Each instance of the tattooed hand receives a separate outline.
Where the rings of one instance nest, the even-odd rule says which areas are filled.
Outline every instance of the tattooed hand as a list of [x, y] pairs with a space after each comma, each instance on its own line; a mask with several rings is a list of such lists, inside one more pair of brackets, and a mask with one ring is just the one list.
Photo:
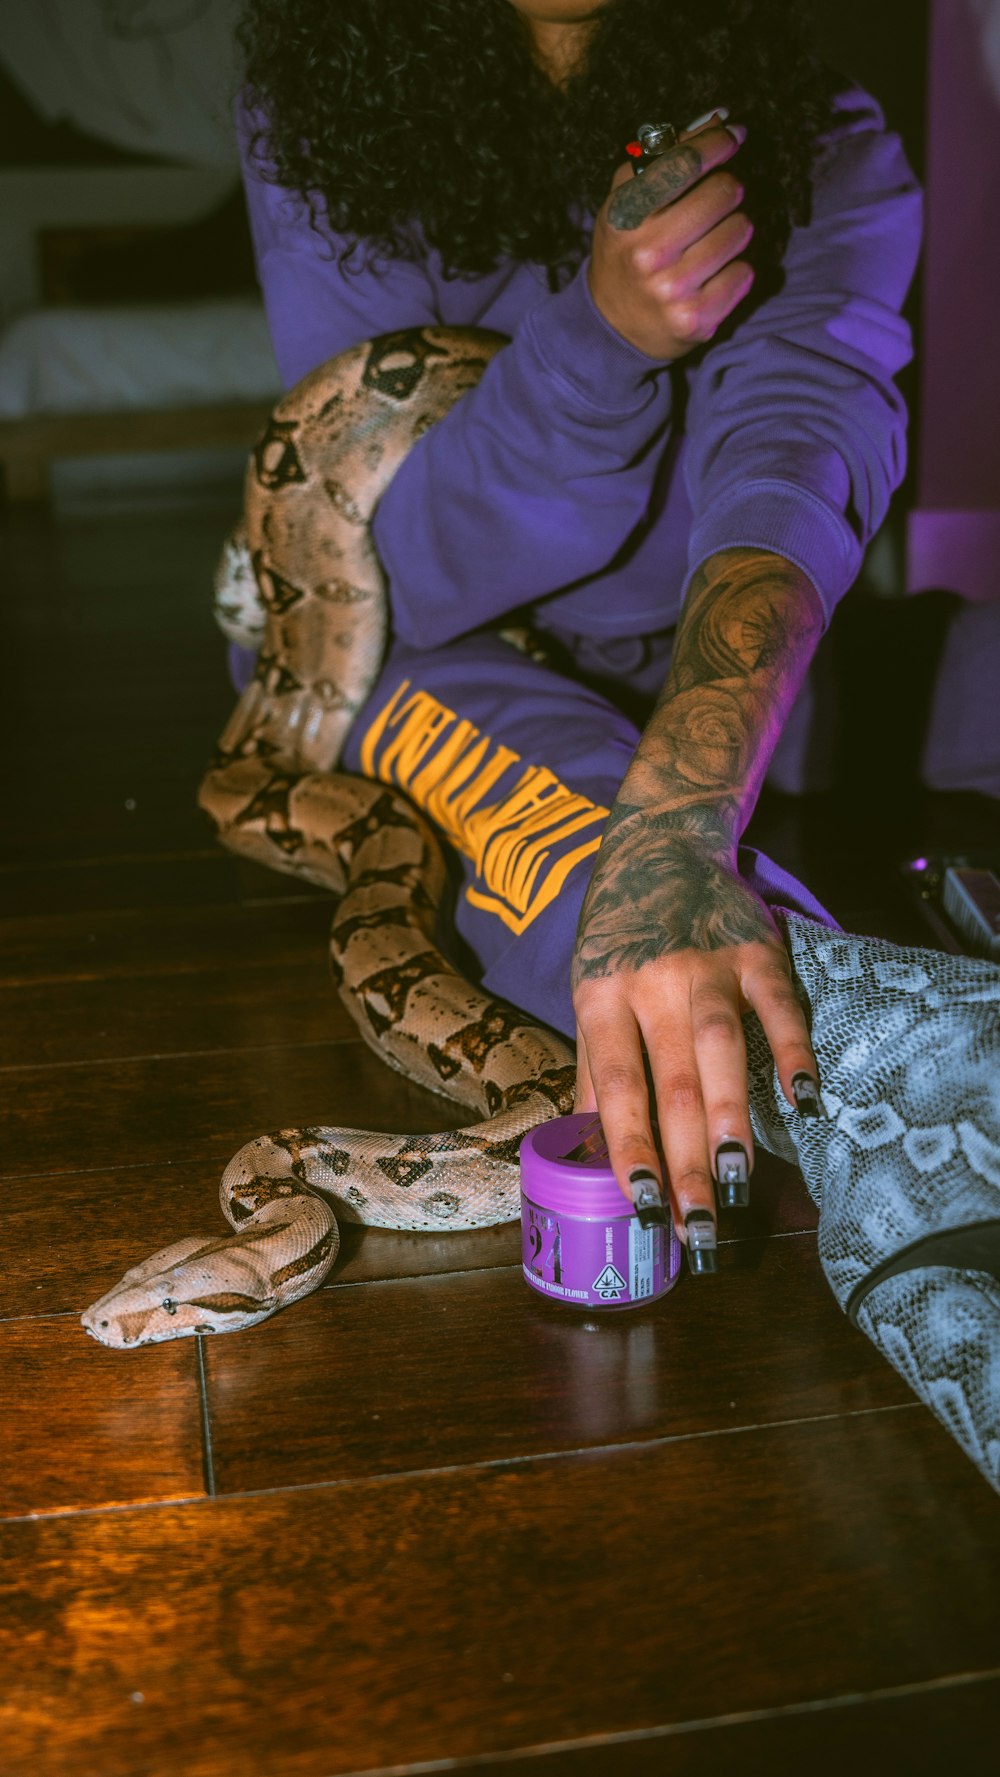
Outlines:
[[723, 126], [717, 115], [699, 131], [682, 134], [677, 144], [654, 160], [641, 177], [633, 177], [630, 163], [617, 170], [610, 195], [595, 221], [589, 269], [590, 288], [597, 307], [616, 332], [655, 360], [674, 361], [709, 339], [751, 287], [755, 273], [739, 256], [750, 242], [754, 227], [739, 208], [745, 192], [736, 175], [723, 165], [737, 153], [746, 133], [742, 125]]
[[816, 593], [805, 575], [781, 557], [736, 548], [711, 558], [693, 577], [679, 628], [670, 677], [612, 809], [581, 915], [573, 966], [573, 992], [578, 1028], [577, 1110], [598, 1109], [616, 1177], [630, 1203], [635, 1197], [629, 1181], [638, 1168], [660, 1186], [662, 1168], [653, 1133], [650, 1102], [655, 1105], [676, 1225], [683, 1240], [695, 1224], [710, 1249], [714, 1246], [714, 1178], [732, 1183], [731, 1201], [743, 1202], [753, 1158], [742, 1016], [752, 1009], [763, 1024], [787, 1099], [807, 1114], [818, 1101], [818, 1070], [782, 941], [765, 905], [738, 874], [735, 851], [783, 720], [820, 632], [822, 619]]

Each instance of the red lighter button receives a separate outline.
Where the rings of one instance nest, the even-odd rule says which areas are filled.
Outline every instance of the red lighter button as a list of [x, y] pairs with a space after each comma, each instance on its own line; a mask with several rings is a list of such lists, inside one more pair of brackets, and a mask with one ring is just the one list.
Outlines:
[[641, 158], [644, 152], [641, 142], [636, 141], [632, 141], [626, 145], [626, 153], [633, 158]]

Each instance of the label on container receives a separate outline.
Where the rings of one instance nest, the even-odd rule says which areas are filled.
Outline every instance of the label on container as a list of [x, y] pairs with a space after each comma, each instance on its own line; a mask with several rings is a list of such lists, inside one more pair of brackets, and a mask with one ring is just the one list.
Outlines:
[[629, 1283], [631, 1298], [637, 1302], [653, 1295], [654, 1282], [654, 1228], [643, 1229], [636, 1218], [632, 1218], [629, 1224]]
[[613, 1264], [609, 1261], [595, 1280], [592, 1287], [602, 1300], [609, 1301], [621, 1299], [627, 1288], [626, 1279], [622, 1277]]
[[680, 1248], [673, 1231], [659, 1228], [642, 1229], [634, 1215], [598, 1221], [586, 1221], [542, 1209], [525, 1197], [522, 1201], [523, 1272], [530, 1285], [542, 1293], [571, 1304], [615, 1307], [651, 1300], [671, 1286], [680, 1270]]

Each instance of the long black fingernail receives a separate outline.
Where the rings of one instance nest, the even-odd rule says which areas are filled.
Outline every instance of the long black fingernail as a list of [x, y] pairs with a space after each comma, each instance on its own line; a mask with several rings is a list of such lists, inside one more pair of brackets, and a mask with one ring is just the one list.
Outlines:
[[655, 1174], [649, 1168], [636, 1168], [628, 1175], [633, 1202], [640, 1225], [644, 1230], [656, 1226], [667, 1226], [668, 1218], [663, 1204], [660, 1184]]
[[716, 1153], [715, 1163], [718, 1201], [721, 1208], [736, 1208], [747, 1207], [749, 1200], [749, 1164], [747, 1152], [741, 1143], [733, 1140], [720, 1143]]
[[714, 1218], [709, 1210], [692, 1210], [685, 1219], [688, 1266], [692, 1275], [703, 1275], [715, 1273], [718, 1265], [717, 1254], [717, 1232]]
[[808, 1072], [801, 1071], [793, 1075], [791, 1082], [793, 1096], [797, 1112], [804, 1117], [818, 1118], [824, 1115], [817, 1082]]

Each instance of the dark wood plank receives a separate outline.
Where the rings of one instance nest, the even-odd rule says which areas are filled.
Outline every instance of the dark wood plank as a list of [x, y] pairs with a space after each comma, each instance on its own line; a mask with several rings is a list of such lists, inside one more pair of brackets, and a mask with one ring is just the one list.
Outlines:
[[609, 1777], [664, 1777], [716, 1777], [732, 1771], [742, 1777], [778, 1777], [794, 1772], [826, 1773], [848, 1769], [864, 1777], [905, 1772], [907, 1777], [940, 1777], [941, 1769], [961, 1771], [963, 1777], [995, 1777], [1000, 1716], [1000, 1677], [996, 1676], [872, 1699], [855, 1698], [737, 1723], [689, 1726], [635, 1739], [611, 1741], [520, 1758], [457, 1763], [451, 1769], [493, 1777]]
[[[152, 915], [148, 909], [61, 913], [0, 921], [0, 986], [11, 986], [66, 981], [118, 980], [136, 975], [201, 973], [253, 964], [277, 968], [310, 960], [325, 968], [334, 900], [300, 883], [301, 899], [258, 906], [176, 905]], [[211, 857], [227, 861], [221, 851]]]
[[238, 1492], [461, 1464], [879, 1408], [914, 1400], [899, 1376], [840, 1313], [821, 1274], [813, 1236], [723, 1248], [720, 1272], [714, 1280], [683, 1279], [663, 1301], [632, 1313], [584, 1316], [537, 1299], [515, 1268], [324, 1291], [256, 1329], [205, 1342], [207, 1393], [218, 1492]]
[[0, 1516], [193, 1497], [204, 1494], [200, 1400], [195, 1351], [180, 1344], [151, 1348], [141, 1365], [118, 1361], [122, 1355], [105, 1350], [84, 1334], [76, 1322], [56, 1317], [0, 1323], [0, 1371], [3, 1375], [4, 1460], [0, 1468]]
[[346, 1107], [369, 1128], [429, 1130], [454, 1126], [468, 1117], [460, 1108], [408, 1084], [357, 1041], [267, 1048], [249, 1051], [21, 1070], [7, 1109], [2, 1177], [17, 1178], [44, 1171], [65, 1172], [195, 1158], [204, 1159], [209, 1172], [255, 1134], [280, 1128], [344, 1123]]
[[530, 1463], [136, 1511], [16, 1523], [0, 1530], [2, 1734], [9, 1777], [100, 1770], [103, 1777], [216, 1777], [219, 1771], [325, 1777], [640, 1731], [997, 1670], [1000, 1665], [1000, 1518], [995, 1497], [949, 1439], [923, 1415], [896, 1411]]
[[358, 1029], [334, 989], [323, 954], [306, 962], [286, 963], [279, 968], [250, 960], [203, 973], [135, 974], [121, 979], [33, 984], [5, 989], [6, 1016], [0, 1038], [0, 1078], [11, 1090], [25, 1068], [224, 1050], [247, 1050], [289, 1044], [353, 1042]]
[[45, 862], [34, 861], [0, 870], [0, 916], [11, 920], [40, 915], [68, 916], [141, 909], [147, 912], [188, 906], [314, 900], [316, 891], [296, 879], [235, 858], [211, 845], [184, 852], [165, 853], [161, 850], [90, 857], [59, 858]]

